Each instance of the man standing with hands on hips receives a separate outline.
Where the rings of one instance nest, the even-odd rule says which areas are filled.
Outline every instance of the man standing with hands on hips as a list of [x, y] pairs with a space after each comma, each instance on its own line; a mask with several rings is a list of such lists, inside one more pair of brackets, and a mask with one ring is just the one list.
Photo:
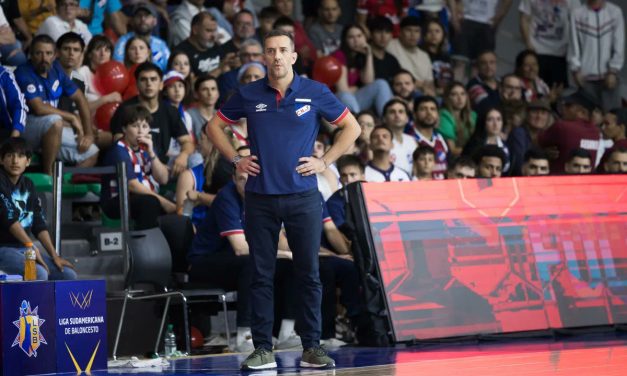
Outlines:
[[[279, 232], [283, 223], [293, 256], [293, 263], [298, 295], [296, 320], [304, 351], [300, 367], [334, 367], [335, 363], [319, 345], [321, 330], [321, 284], [319, 278], [318, 254], [320, 243], [322, 208], [315, 174], [323, 171], [354, 143], [360, 132], [359, 124], [346, 107], [322, 84], [296, 75], [292, 68], [297, 58], [292, 37], [283, 31], [273, 30], [264, 37], [264, 59], [268, 72], [267, 77], [241, 87], [223, 106], [206, 129], [210, 139], [223, 155], [233, 161], [237, 170], [249, 174], [245, 195], [246, 237], [249, 245], [253, 272], [251, 289], [252, 333], [255, 350], [242, 364], [242, 369], [266, 369], [278, 367], [272, 352], [273, 302], [273, 284]], [[311, 156], [319, 127], [318, 114], [342, 129], [337, 142], [319, 159]], [[241, 118], [247, 118], [251, 156], [240, 157], [229, 143], [222, 129], [236, 123]]]

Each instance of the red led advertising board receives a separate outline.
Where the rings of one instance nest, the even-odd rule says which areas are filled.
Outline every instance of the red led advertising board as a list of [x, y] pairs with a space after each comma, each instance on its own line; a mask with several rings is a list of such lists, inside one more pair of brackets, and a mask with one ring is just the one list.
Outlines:
[[364, 183], [363, 190], [372, 237], [396, 342], [402, 341], [486, 334], [627, 323], [627, 176], [606, 175], [599, 176], [481, 179], [392, 183]]

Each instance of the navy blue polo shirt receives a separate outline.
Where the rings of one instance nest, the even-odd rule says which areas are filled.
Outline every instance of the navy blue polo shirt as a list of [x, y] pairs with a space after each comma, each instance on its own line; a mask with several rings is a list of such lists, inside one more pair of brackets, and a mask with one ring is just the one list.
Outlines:
[[59, 63], [55, 60], [46, 77], [40, 76], [30, 62], [20, 65], [15, 71], [15, 77], [17, 82], [27, 101], [37, 98], [39, 98], [45, 103], [57, 108], [59, 100], [62, 96], [70, 96], [74, 94], [78, 88], [74, 82], [66, 75]]
[[345, 223], [346, 219], [345, 211], [346, 201], [344, 195], [344, 191], [341, 189], [335, 192], [326, 202], [327, 207], [330, 215], [333, 220], [334, 224], [339, 228]]
[[324, 84], [295, 75], [284, 97], [276, 90], [270, 86], [267, 78], [239, 87], [235, 93], [222, 107], [217, 114], [222, 120], [230, 124], [236, 124], [239, 119], [246, 118], [251, 154], [257, 156], [261, 171], [258, 176], [249, 176], [246, 187], [246, 191], [269, 195], [298, 193], [317, 188], [316, 175], [304, 177], [296, 172], [299, 158], [312, 156], [314, 143], [319, 130], [319, 115], [331, 123], [340, 122], [349, 111]]
[[238, 234], [244, 234], [244, 206], [241, 198], [237, 191], [235, 184], [231, 181], [221, 189], [210, 206], [204, 219], [198, 227], [198, 231], [189, 250], [187, 259], [191, 263], [197, 258], [222, 251], [233, 251], [226, 236]]

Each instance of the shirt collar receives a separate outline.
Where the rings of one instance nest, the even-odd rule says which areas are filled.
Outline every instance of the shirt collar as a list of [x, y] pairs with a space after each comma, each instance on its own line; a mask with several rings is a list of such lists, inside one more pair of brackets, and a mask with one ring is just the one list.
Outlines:
[[[294, 70], [293, 72], [294, 76], [292, 81], [288, 87], [287, 91], [286, 89], [285, 97], [287, 97], [290, 93], [295, 92], [300, 88], [300, 86], [302, 79]], [[276, 89], [270, 85], [267, 73], [266, 75], [263, 79], [266, 86], [270, 88], [274, 91], [276, 91]]]

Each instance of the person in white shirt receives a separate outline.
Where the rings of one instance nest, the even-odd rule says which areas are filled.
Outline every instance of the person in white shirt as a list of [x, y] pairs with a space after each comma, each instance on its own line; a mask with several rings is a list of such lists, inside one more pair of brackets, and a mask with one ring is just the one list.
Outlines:
[[179, 6], [174, 11], [171, 16], [169, 30], [169, 45], [174, 47], [189, 37], [191, 33], [191, 21], [194, 16], [202, 11], [210, 12], [214, 17], [218, 23], [217, 32], [217, 40], [221, 45], [227, 42], [231, 39], [232, 31], [232, 27], [227, 30], [224, 26], [228, 26], [228, 22], [224, 17], [220, 11], [215, 8], [204, 8], [204, 0], [183, 0]]
[[371, 182], [411, 181], [409, 174], [405, 171], [395, 166], [391, 161], [391, 157], [390, 153], [392, 149], [393, 141], [393, 134], [391, 130], [384, 126], [377, 126], [372, 131], [370, 137], [370, 146], [373, 152], [373, 156], [372, 160], [368, 162], [365, 171], [366, 181]]
[[414, 137], [403, 132], [409, 121], [409, 112], [407, 104], [402, 100], [395, 98], [386, 103], [383, 110], [383, 123], [393, 132], [393, 146], [391, 153], [394, 165], [407, 172], [411, 172], [413, 168], [412, 154], [418, 145]]
[[74, 32], [81, 36], [85, 43], [88, 44], [92, 37], [92, 35], [85, 23], [77, 18], [78, 14], [79, 4], [78, 0], [58, 0], [56, 6], [57, 14], [49, 17], [41, 24], [36, 34], [47, 34], [56, 42], [60, 36], [68, 32]]

